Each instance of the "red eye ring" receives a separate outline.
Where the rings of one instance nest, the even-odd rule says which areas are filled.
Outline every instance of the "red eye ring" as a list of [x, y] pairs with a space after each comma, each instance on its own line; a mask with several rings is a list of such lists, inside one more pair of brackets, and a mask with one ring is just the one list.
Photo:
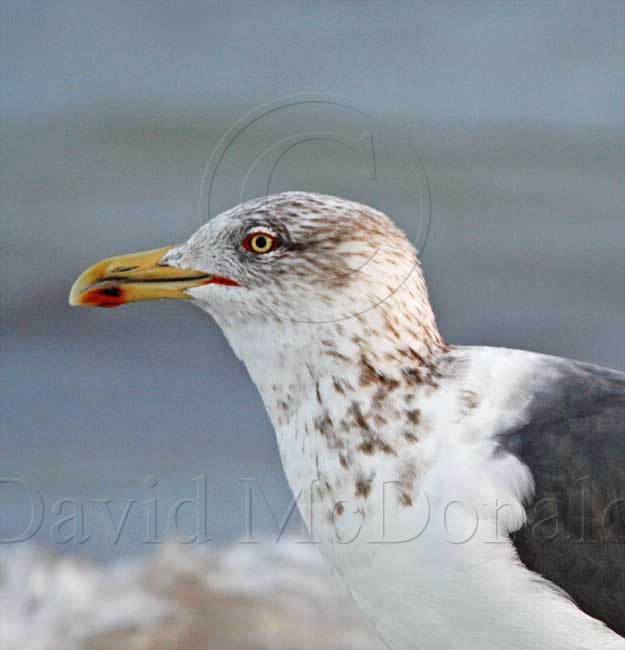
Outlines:
[[275, 250], [278, 244], [277, 239], [273, 235], [263, 232], [253, 232], [246, 236], [242, 243], [243, 248], [249, 252], [256, 254], [265, 254]]

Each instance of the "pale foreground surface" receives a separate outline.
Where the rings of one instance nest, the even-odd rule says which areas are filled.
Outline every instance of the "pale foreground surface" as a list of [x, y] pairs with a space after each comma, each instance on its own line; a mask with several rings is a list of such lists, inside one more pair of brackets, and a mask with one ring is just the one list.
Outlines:
[[312, 650], [376, 650], [384, 648], [375, 633], [361, 617], [323, 563], [315, 547], [282, 540], [278, 545], [269, 541], [255, 545], [235, 545], [221, 549], [167, 543], [152, 556], [115, 562], [107, 565], [94, 565], [71, 558], [60, 558], [29, 545], [2, 551], [0, 555], [0, 650], [100, 650], [118, 648], [129, 650], [154, 650], [165, 648], [205, 649]]

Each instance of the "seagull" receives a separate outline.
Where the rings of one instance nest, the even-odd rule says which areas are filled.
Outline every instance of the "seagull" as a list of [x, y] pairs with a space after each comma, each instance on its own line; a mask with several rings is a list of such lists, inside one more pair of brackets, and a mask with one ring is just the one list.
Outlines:
[[449, 345], [439, 333], [416, 250], [402, 231], [382, 212], [349, 200], [306, 192], [287, 192], [247, 201], [213, 218], [182, 244], [106, 259], [80, 274], [70, 292], [71, 305], [111, 307], [142, 300], [188, 299], [214, 318], [256, 385], [274, 427], [285, 474], [311, 536], [354, 601], [390, 649], [625, 649], [625, 373], [572, 360], [505, 348]]

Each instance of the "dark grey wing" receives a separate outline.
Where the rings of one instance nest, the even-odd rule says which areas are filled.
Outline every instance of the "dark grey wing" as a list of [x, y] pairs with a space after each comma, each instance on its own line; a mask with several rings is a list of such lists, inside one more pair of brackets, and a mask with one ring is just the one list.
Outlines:
[[600, 620], [620, 635], [625, 636], [625, 375], [608, 369], [570, 361], [555, 359], [545, 362], [556, 364], [562, 376], [536, 396], [531, 406], [531, 416], [528, 424], [500, 436], [500, 447], [519, 457], [531, 470], [536, 486], [533, 502], [525, 504], [528, 517], [527, 525], [515, 533], [512, 539], [521, 560], [529, 569], [540, 574], [563, 589], [583, 611]]

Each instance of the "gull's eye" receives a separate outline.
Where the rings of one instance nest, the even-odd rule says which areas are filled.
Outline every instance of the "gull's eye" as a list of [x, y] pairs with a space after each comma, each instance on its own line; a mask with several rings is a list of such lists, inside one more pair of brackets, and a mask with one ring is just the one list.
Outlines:
[[249, 235], [243, 240], [242, 245], [247, 251], [258, 254], [265, 254], [275, 249], [277, 245], [277, 241], [275, 237], [266, 233], [258, 232]]

